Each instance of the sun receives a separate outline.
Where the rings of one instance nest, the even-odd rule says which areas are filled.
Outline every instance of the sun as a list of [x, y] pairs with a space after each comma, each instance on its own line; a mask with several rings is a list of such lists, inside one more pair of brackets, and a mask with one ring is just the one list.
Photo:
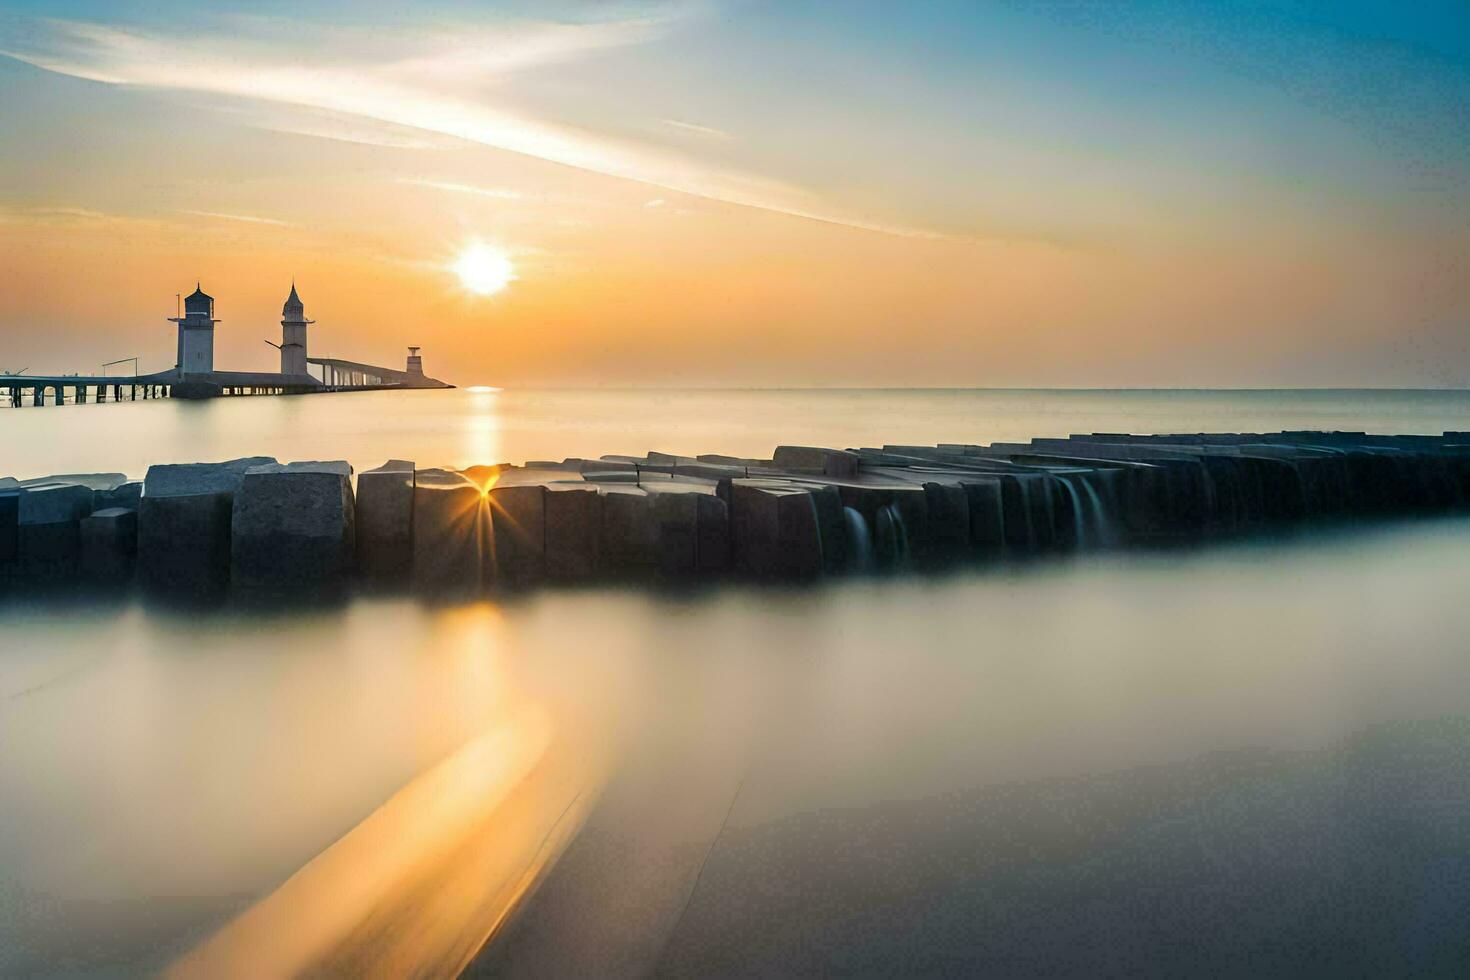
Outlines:
[[481, 242], [472, 242], [464, 248], [450, 268], [458, 277], [463, 287], [474, 294], [491, 295], [501, 291], [517, 278], [509, 257], [504, 251]]

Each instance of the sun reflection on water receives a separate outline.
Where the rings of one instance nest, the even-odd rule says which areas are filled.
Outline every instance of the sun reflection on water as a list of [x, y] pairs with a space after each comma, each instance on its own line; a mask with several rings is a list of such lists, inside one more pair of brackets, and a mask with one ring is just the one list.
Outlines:
[[[481, 386], [477, 386], [466, 390], [471, 394], [470, 411], [459, 419], [460, 433], [458, 460], [461, 465], [479, 465], [499, 463], [502, 459], [503, 421], [501, 416], [500, 389]], [[482, 490], [488, 489], [485, 483], [481, 482]]]

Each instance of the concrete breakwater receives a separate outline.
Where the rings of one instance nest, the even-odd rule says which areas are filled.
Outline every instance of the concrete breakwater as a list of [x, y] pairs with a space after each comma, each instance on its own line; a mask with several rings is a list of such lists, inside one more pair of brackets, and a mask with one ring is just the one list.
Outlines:
[[91, 579], [131, 581], [183, 595], [235, 586], [294, 594], [358, 580], [430, 593], [474, 593], [490, 586], [659, 576], [680, 582], [726, 576], [770, 580], [1218, 536], [1313, 521], [1470, 511], [1470, 434], [1376, 436], [1353, 432], [1283, 432], [1266, 434], [1082, 435], [1012, 444], [903, 446], [846, 450], [779, 446], [770, 459], [649, 454], [448, 469], [395, 460], [355, 475], [345, 461], [279, 463], [270, 457], [151, 466], [142, 482], [117, 474], [66, 474], [25, 481], [0, 478], [0, 582], [21, 583]]

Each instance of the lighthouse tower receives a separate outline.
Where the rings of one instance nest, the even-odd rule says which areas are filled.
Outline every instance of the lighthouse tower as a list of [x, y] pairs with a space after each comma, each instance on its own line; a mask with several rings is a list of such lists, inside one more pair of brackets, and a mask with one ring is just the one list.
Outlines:
[[168, 319], [178, 325], [177, 369], [181, 375], [204, 374], [213, 372], [213, 351], [214, 327], [218, 320], [214, 318], [214, 298], [202, 292], [200, 285], [196, 282], [196, 290], [184, 299], [184, 316]]
[[307, 374], [307, 326], [315, 321], [307, 320], [304, 314], [304, 305], [298, 295], [293, 281], [290, 293], [283, 307], [281, 357], [281, 374]]

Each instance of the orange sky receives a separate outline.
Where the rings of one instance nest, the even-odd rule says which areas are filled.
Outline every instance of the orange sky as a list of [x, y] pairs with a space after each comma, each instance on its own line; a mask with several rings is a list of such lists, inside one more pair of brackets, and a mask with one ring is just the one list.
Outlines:
[[[1241, 90], [1144, 95], [1143, 79], [1066, 91], [1041, 68], [1078, 39], [1033, 39], [1014, 14], [989, 25], [1038, 48], [1014, 64], [959, 47], [940, 65], [900, 49], [868, 71], [836, 57], [868, 39], [819, 35], [798, 57], [748, 24], [718, 32], [708, 10], [657, 4], [659, 12], [573, 25], [519, 18], [476, 25], [499, 45], [468, 45], [425, 59], [423, 36], [360, 25], [329, 47], [269, 48], [260, 21], [221, 19], [182, 55], [163, 26], [80, 18], [4, 39], [0, 83], [16, 96], [0, 113], [0, 369], [90, 371], [104, 360], [137, 355], [144, 371], [172, 366], [174, 294], [201, 283], [218, 300], [217, 367], [270, 369], [282, 301], [294, 276], [311, 318], [310, 353], [398, 364], [408, 343], [423, 345], [428, 372], [458, 384], [1044, 386], [1464, 385], [1470, 378], [1470, 273], [1463, 146], [1429, 146], [1417, 130], [1354, 117], [1288, 86], [1244, 83], [1217, 54], [1206, 66]], [[469, 293], [449, 267], [476, 240], [506, 252], [518, 278], [495, 296]], [[781, 84], [826, 57], [853, 73], [851, 94], [810, 80], [783, 100]], [[712, 82], [705, 58], [769, 60], [772, 77]], [[1144, 76], [1142, 55], [1093, 39], [1090, 58]], [[599, 98], [619, 107], [595, 123], [578, 116]]]

